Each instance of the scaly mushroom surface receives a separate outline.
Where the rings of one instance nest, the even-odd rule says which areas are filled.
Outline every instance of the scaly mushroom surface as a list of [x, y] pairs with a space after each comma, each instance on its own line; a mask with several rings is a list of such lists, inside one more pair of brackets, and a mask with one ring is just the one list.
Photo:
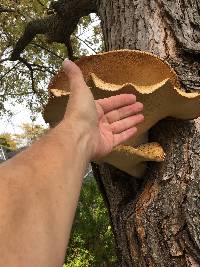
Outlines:
[[[136, 95], [138, 101], [144, 103], [144, 109], [143, 113], [145, 118], [144, 122], [138, 126], [138, 130], [137, 134], [122, 145], [117, 147], [107, 156], [100, 161], [106, 162], [135, 177], [141, 177], [145, 171], [147, 161], [163, 161], [165, 156], [163, 149], [158, 143], [148, 143], [148, 130], [160, 120], [167, 117], [172, 117], [180, 119], [193, 119], [200, 116], [200, 94], [196, 93], [185, 93], [181, 88], [176, 74], [172, 68], [165, 62], [152, 54], [145, 52], [130, 50], [119, 50], [81, 58], [81, 59], [75, 63], [79, 66], [83, 73], [84, 78], [91, 90], [95, 99], [99, 99], [119, 94], [128, 93]], [[58, 73], [52, 80], [49, 86], [50, 96], [49, 101], [44, 111], [44, 115], [45, 121], [52, 127], [56, 125], [63, 117], [70, 94], [67, 77], [62, 69]]]

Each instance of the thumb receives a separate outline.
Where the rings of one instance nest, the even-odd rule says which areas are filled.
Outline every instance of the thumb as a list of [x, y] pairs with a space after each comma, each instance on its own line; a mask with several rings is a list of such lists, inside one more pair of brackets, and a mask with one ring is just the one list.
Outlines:
[[63, 63], [63, 67], [64, 71], [66, 74], [68, 78], [70, 89], [71, 93], [73, 94], [78, 90], [83, 90], [83, 88], [87, 88], [87, 86], [84, 80], [83, 75], [79, 67], [73, 62], [67, 59], [65, 59]]
[[68, 78], [69, 85], [70, 89], [70, 96], [68, 104], [68, 110], [79, 112], [83, 113], [84, 112], [88, 112], [89, 107], [94, 109], [95, 107], [94, 99], [92, 94], [85, 81], [82, 73], [79, 67], [73, 62], [69, 60], [65, 60], [63, 63], [63, 68]]

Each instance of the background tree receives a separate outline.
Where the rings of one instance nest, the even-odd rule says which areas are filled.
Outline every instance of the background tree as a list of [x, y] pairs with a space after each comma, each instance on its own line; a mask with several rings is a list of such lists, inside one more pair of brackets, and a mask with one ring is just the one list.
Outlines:
[[13, 136], [9, 133], [3, 133], [1, 134], [0, 135], [0, 163], [4, 162], [8, 157], [9, 154], [16, 150], [17, 146], [17, 143]]
[[[30, 1], [22, 0], [18, 1], [8, 0], [1, 0], [0, 7], [0, 95], [0, 116], [12, 116], [10, 107], [17, 103], [21, 104], [31, 110], [35, 118], [39, 112], [41, 112], [48, 98], [47, 85], [52, 75], [54, 75], [64, 59], [68, 54], [71, 57], [78, 58], [82, 55], [90, 53], [95, 53], [102, 50], [101, 33], [99, 26], [99, 19], [94, 15], [81, 18], [75, 26], [74, 30], [68, 43], [68, 50], [65, 44], [51, 43], [49, 39], [42, 35], [36, 36], [24, 52], [23, 58], [19, 57], [17, 61], [10, 61], [11, 54], [14, 46], [24, 30], [25, 27], [28, 23], [29, 27], [36, 25], [45, 25], [45, 23], [32, 23], [33, 20], [44, 18], [49, 14], [49, 18], [53, 17], [54, 10], [50, 8], [47, 0], [37, 1], [38, 0]], [[73, 46], [73, 56], [70, 47]], [[91, 33], [88, 38], [88, 31]]]
[[106, 267], [114, 267], [116, 262], [116, 256], [112, 231], [109, 222], [109, 216], [102, 197], [99, 191], [97, 184], [92, 176], [87, 176], [84, 180], [79, 202], [73, 226], [72, 233], [66, 257], [66, 267], [89, 267], [93, 266]]
[[[116, 238], [119, 266], [200, 266], [200, 216], [199, 212], [200, 202], [200, 166], [199, 162], [200, 150], [200, 124], [199, 120], [188, 122], [169, 119], [161, 122], [151, 130], [149, 137], [150, 141], [158, 141], [164, 148], [167, 155], [165, 162], [159, 165], [150, 164], [145, 176], [139, 180], [129, 176], [110, 166], [103, 164], [99, 166], [93, 164], [93, 169], [102, 191], [109, 210], [114, 233]], [[98, 14], [101, 20], [106, 51], [125, 48], [149, 51], [161, 57], [174, 67], [182, 83], [182, 88], [187, 91], [200, 89], [199, 69], [200, 65], [199, 55], [200, 51], [200, 19], [199, 15], [200, 5], [198, 0], [143, 0], [139, 1], [127, 0], [59, 0], [51, 3], [52, 13], [45, 18], [38, 16], [38, 20], [33, 21], [27, 25], [24, 35], [18, 41], [13, 51], [11, 59], [16, 60], [16, 64], [25, 60], [27, 51], [37, 34], [45, 34], [51, 42], [55, 41], [66, 45], [70, 49], [68, 43], [71, 35], [80, 18], [94, 12]], [[21, 60], [21, 53], [26, 49]], [[44, 26], [40, 27], [43, 22]]]
[[37, 124], [23, 123], [21, 126], [22, 133], [18, 134], [15, 134], [14, 136], [18, 144], [18, 146], [28, 146], [31, 144], [44, 134], [48, 129], [43, 126]]
[[9, 133], [4, 133], [0, 134], [0, 146], [4, 147], [7, 152], [9, 152], [9, 151], [17, 149], [17, 143], [14, 137], [15, 136], [11, 136], [13, 135]]

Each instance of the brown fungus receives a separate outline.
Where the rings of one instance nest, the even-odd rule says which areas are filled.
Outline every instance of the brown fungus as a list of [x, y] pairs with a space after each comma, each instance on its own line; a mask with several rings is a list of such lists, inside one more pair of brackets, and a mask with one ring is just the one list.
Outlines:
[[[116, 148], [107, 156], [100, 161], [106, 162], [136, 177], [140, 177], [144, 174], [146, 161], [164, 161], [164, 152], [158, 143], [148, 143], [148, 130], [160, 120], [167, 117], [172, 117], [182, 119], [193, 119], [200, 116], [200, 94], [196, 93], [185, 93], [180, 87], [177, 75], [169, 65], [159, 58], [149, 53], [145, 52], [130, 50], [119, 50], [81, 58], [76, 64], [81, 68], [85, 80], [92, 92], [95, 100], [119, 94], [128, 93], [136, 95], [138, 101], [144, 103], [144, 114], [145, 120], [138, 128], [137, 135], [128, 140], [126, 143]], [[63, 118], [69, 96], [69, 87], [67, 77], [62, 69], [61, 69], [51, 82], [49, 86], [50, 96], [49, 101], [44, 111], [44, 117], [46, 122], [50, 123], [51, 128]]]

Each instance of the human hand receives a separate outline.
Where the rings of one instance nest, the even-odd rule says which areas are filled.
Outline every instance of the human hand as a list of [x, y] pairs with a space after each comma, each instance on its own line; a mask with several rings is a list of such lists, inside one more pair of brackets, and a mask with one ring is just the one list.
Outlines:
[[134, 135], [137, 131], [137, 124], [142, 122], [144, 120], [144, 116], [138, 113], [143, 110], [143, 104], [139, 102], [136, 102], [136, 97], [131, 94], [123, 94], [103, 99], [95, 100], [94, 99], [92, 94], [85, 82], [81, 71], [76, 64], [66, 59], [63, 64], [63, 68], [69, 79], [70, 93], [70, 97], [66, 111], [65, 118], [75, 127], [76, 131], [79, 131], [88, 135], [90, 147], [87, 149], [90, 151], [89, 160], [98, 159], [110, 153], [114, 147], [126, 141]]

